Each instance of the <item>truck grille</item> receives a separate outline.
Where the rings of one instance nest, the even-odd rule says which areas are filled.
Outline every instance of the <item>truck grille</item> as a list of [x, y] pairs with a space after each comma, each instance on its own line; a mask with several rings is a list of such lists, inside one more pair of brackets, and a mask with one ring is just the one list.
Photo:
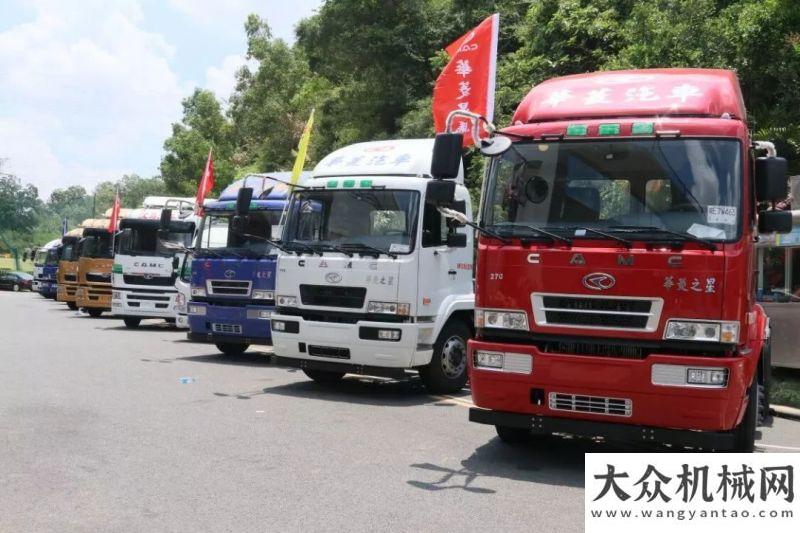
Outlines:
[[64, 281], [66, 282], [70, 282], [75, 283], [79, 280], [77, 280], [77, 275], [75, 274], [64, 274]]
[[300, 284], [300, 291], [301, 300], [304, 305], [310, 305], [332, 307], [350, 308], [359, 309], [363, 307], [367, 289], [364, 287], [335, 287], [329, 286], [307, 285]]
[[647, 355], [647, 351], [641, 345], [627, 344], [617, 344], [601, 342], [569, 341], [546, 341], [540, 344], [540, 349], [547, 353], [593, 356], [636, 360], [645, 359]]
[[208, 290], [209, 294], [227, 296], [249, 296], [251, 288], [251, 281], [229, 280], [208, 280]]
[[213, 333], [242, 335], [242, 326], [238, 324], [233, 324], [211, 323]]
[[344, 348], [308, 345], [308, 354], [312, 356], [321, 357], [343, 359], [350, 359], [350, 349]]
[[567, 411], [618, 416], [629, 417], [632, 415], [632, 400], [626, 399], [600, 397], [551, 392], [548, 396], [550, 410]]
[[87, 283], [111, 283], [111, 273], [105, 274], [98, 274], [88, 273], [85, 275]]
[[124, 283], [130, 285], [157, 286], [173, 286], [175, 282], [176, 277], [174, 274], [171, 276], [160, 276], [138, 275], [132, 275], [124, 274], [123, 277]]
[[535, 323], [541, 326], [555, 326], [606, 329], [653, 331], [657, 328], [663, 303], [661, 299], [623, 298], [596, 296], [582, 296], [534, 293], [532, 297]]

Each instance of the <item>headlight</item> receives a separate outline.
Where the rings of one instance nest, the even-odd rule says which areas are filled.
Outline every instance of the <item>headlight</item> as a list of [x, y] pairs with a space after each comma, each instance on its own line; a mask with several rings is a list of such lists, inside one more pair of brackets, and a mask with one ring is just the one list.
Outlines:
[[687, 365], [667, 364], [657, 363], [652, 366], [651, 371], [651, 380], [654, 385], [693, 387], [716, 388], [725, 388], [728, 383], [729, 369], [722, 367], [702, 367]]
[[189, 305], [188, 308], [188, 314], [193, 315], [205, 316], [206, 314], [206, 307], [201, 305]]
[[269, 300], [274, 300], [275, 294], [274, 296], [274, 291], [260, 290], [252, 290], [252, 299]]
[[192, 287], [191, 290], [191, 296], [205, 297], [206, 295], [206, 289], [202, 287]]
[[389, 302], [369, 301], [367, 307], [367, 313], [384, 314], [391, 314], [403, 316], [407, 316], [410, 315], [410, 304], [408, 303]]
[[247, 319], [255, 319], [268, 320], [271, 318], [272, 312], [271, 310], [255, 309], [247, 309], [246, 314]]
[[475, 324], [476, 328], [490, 328], [520, 330], [528, 330], [527, 312], [521, 311], [494, 310], [488, 309], [475, 309]]
[[664, 334], [664, 339], [709, 342], [718, 342], [732, 344], [738, 342], [739, 326], [739, 322], [698, 321], [676, 320], [668, 320]]
[[277, 306], [293, 307], [298, 305], [298, 301], [296, 296], [278, 295], [277, 298]]
[[187, 313], [186, 301], [186, 297], [180, 292], [176, 294], [175, 301], [175, 310], [181, 313]]
[[527, 354], [515, 353], [508, 353], [478, 350], [474, 354], [473, 364], [476, 368], [513, 373], [528, 374], [532, 373], [533, 357]]

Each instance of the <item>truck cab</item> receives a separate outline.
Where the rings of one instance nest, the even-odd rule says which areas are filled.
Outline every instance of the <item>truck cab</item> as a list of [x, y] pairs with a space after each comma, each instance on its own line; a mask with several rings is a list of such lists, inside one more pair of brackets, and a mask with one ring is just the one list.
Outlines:
[[78, 262], [78, 287], [76, 293], [76, 305], [87, 312], [93, 318], [99, 317], [104, 312], [111, 311], [111, 299], [112, 295], [111, 276], [113, 261], [113, 237], [106, 227], [84, 227], [83, 237], [79, 243], [80, 248]]
[[518, 441], [536, 434], [562, 433], [631, 441], [674, 444], [698, 448], [752, 450], [756, 425], [767, 414], [770, 360], [768, 319], [755, 300], [755, 243], [759, 232], [790, 231], [792, 214], [768, 208], [786, 195], [786, 161], [776, 156], [770, 144], [751, 140], [739, 82], [729, 70], [656, 69], [594, 73], [553, 79], [534, 87], [517, 109], [511, 125], [483, 145], [491, 156], [484, 182], [476, 279], [476, 338], [469, 343], [470, 381], [475, 406], [470, 413], [471, 421], [495, 425], [501, 440]]
[[449, 190], [449, 202], [471, 217], [469, 194], [464, 184], [460, 145], [450, 170], [435, 178], [432, 174], [433, 139], [363, 142], [334, 151], [315, 167], [311, 181], [293, 193], [278, 263], [276, 310], [271, 320], [274, 352], [283, 364], [300, 368], [313, 380], [326, 384], [340, 379], [347, 373], [402, 377], [409, 370], [417, 370], [430, 392], [451, 392], [462, 388], [466, 380], [466, 341], [470, 337], [474, 302], [472, 271], [473, 258], [472, 235], [449, 223], [438, 210], [442, 187]]
[[[274, 309], [275, 270], [278, 250], [273, 244], [280, 237], [282, 220], [289, 196], [291, 173], [287, 172], [248, 175], [227, 187], [216, 201], [206, 202], [195, 248], [190, 257], [191, 267], [190, 300], [187, 305], [189, 329], [188, 338], [195, 342], [215, 344], [222, 354], [235, 355], [243, 353], [252, 344], [271, 345], [269, 320]], [[306, 178], [305, 174], [300, 179], [301, 184]]]
[[175, 284], [188, 248], [196, 235], [196, 225], [199, 219], [194, 213], [194, 202], [167, 198], [162, 202], [163, 208], [145, 208], [130, 210], [120, 224], [119, 243], [112, 270], [112, 311], [114, 316], [122, 318], [127, 328], [137, 328], [142, 319], [154, 319], [161, 318], [174, 323], [178, 315], [178, 293]]
[[56, 299], [57, 290], [57, 278], [58, 266], [61, 249], [61, 239], [56, 239], [49, 242], [37, 250], [34, 259], [34, 273], [33, 290], [39, 292], [43, 297]]
[[79, 242], [83, 236], [83, 228], [76, 228], [66, 233], [61, 239], [62, 245], [62, 249], [58, 266], [57, 301], [66, 303], [69, 308], [73, 310], [77, 310], [76, 293], [78, 286], [78, 264]]

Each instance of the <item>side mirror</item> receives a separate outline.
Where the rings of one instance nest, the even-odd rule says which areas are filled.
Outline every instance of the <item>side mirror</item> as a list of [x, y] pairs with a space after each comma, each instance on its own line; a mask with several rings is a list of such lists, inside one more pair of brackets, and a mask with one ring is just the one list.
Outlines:
[[173, 261], [172, 263], [174, 272], [175, 270], [176, 272], [180, 265], [180, 261], [178, 257], [176, 256], [174, 258], [173, 256]]
[[249, 187], [241, 187], [238, 192], [236, 203], [235, 214], [240, 216], [245, 215], [249, 212], [250, 208], [250, 204], [253, 196], [253, 189]]
[[760, 157], [756, 159], [755, 170], [755, 188], [756, 200], [760, 202], [770, 202], [782, 200], [786, 198], [788, 194], [788, 165], [786, 159], [779, 157]]
[[450, 205], [454, 200], [456, 183], [453, 181], [447, 181], [436, 179], [428, 181], [426, 189], [426, 195], [425, 202], [431, 204], [438, 206], [441, 205]]
[[511, 148], [512, 142], [509, 137], [499, 135], [486, 139], [482, 139], [480, 143], [480, 151], [484, 156], [491, 157], [503, 154], [504, 153]]
[[455, 248], [463, 248], [467, 246], [467, 235], [464, 233], [451, 233], [447, 235], [447, 246]]
[[433, 150], [431, 169], [431, 175], [437, 179], [453, 179], [458, 176], [461, 165], [463, 138], [463, 134], [447, 133], [436, 134]]
[[168, 209], [162, 209], [161, 213], [159, 229], [165, 232], [169, 230], [170, 222], [171, 222], [172, 210]]
[[28, 260], [28, 251], [24, 251], [23, 254], [22, 260], [23, 262], [27, 262]]
[[793, 219], [791, 211], [769, 210], [759, 212], [758, 217], [758, 229], [760, 233], [788, 233], [792, 231]]

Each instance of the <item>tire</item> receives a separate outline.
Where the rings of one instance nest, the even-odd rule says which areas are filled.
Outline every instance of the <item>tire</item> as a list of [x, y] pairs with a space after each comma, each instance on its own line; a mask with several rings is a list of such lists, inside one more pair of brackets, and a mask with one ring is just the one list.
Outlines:
[[73, 310], [78, 310], [78, 307], [76, 302], [72, 301], [70, 302], [66, 302], [69, 309], [75, 311]]
[[88, 308], [87, 311], [90, 317], [94, 318], [98, 318], [102, 315], [103, 311], [102, 309], [92, 308]]
[[250, 344], [219, 343], [216, 343], [216, 346], [221, 353], [227, 356], [239, 356], [245, 353]]
[[467, 368], [467, 342], [471, 335], [470, 330], [466, 324], [459, 320], [450, 320], [443, 328], [434, 346], [432, 359], [430, 364], [420, 369], [419, 373], [422, 381], [429, 393], [435, 394], [452, 393], [460, 391], [465, 385], [468, 377]]
[[337, 372], [308, 369], [303, 369], [303, 372], [311, 379], [317, 383], [325, 385], [330, 385], [339, 382], [344, 376], [346, 372]]
[[20, 291], [20, 287], [19, 284], [14, 284], [12, 288], [12, 289], [14, 292], [18, 292]]
[[140, 324], [141, 320], [141, 318], [131, 317], [125, 317], [123, 320], [126, 327], [132, 329], [138, 328]]
[[759, 407], [759, 401], [760, 395], [758, 390], [759, 385], [756, 381], [748, 391], [748, 400], [744, 416], [740, 424], [734, 431], [734, 451], [744, 453], [753, 453], [755, 445], [755, 437]]
[[531, 440], [532, 436], [531, 431], [521, 428], [507, 426], [495, 425], [495, 428], [498, 436], [503, 443], [513, 445], [526, 443]]

